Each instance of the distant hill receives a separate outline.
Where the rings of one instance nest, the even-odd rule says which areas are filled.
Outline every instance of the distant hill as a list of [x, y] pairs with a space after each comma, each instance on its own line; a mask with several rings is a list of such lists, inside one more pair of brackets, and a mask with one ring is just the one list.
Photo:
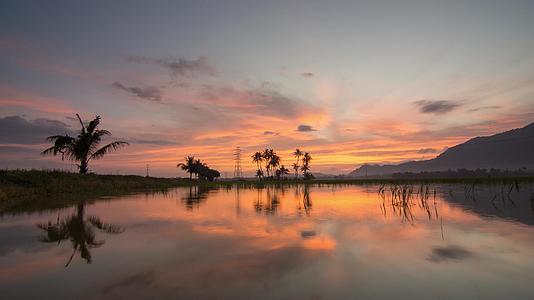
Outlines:
[[534, 169], [534, 122], [524, 127], [489, 136], [472, 138], [466, 142], [450, 148], [435, 158], [430, 160], [414, 161], [404, 163], [396, 165], [364, 165], [348, 174], [349, 177], [374, 176], [392, 175], [393, 173], [435, 171], [444, 171], [450, 169], [454, 170], [459, 168], [470, 169], [484, 168], [488, 169], [492, 168], [504, 170], [515, 170], [524, 167], [530, 169]]

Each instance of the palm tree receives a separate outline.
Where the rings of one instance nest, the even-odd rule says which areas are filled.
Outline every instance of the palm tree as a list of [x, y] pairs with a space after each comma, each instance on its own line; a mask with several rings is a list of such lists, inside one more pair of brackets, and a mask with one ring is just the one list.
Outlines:
[[185, 163], [180, 163], [176, 166], [189, 173], [190, 179], [192, 179], [192, 176], [195, 171], [195, 161], [194, 156], [189, 156], [185, 157]]
[[202, 168], [207, 167], [207, 165], [199, 159], [196, 159], [194, 162], [194, 168], [193, 168], [197, 179], [198, 179], [199, 173], [199, 172]]
[[121, 233], [125, 230], [118, 226], [104, 223], [97, 216], [91, 216], [85, 219], [85, 204], [81, 203], [77, 205], [76, 213], [61, 220], [58, 218], [56, 223], [49, 222], [45, 224], [37, 224], [37, 227], [45, 231], [46, 235], [41, 238], [41, 241], [47, 243], [55, 243], [59, 244], [65, 240], [70, 240], [74, 251], [64, 267], [68, 267], [76, 253], [79, 252], [81, 257], [86, 260], [88, 264], [92, 262], [92, 257], [90, 251], [91, 248], [96, 248], [101, 246], [106, 242], [103, 240], [97, 240], [93, 227], [103, 232], [110, 234], [116, 234]]
[[289, 174], [289, 169], [285, 168], [284, 164], [283, 166], [282, 164], [279, 169], [280, 175], [283, 177], [281, 178], [285, 178], [285, 175]]
[[270, 177], [270, 169], [271, 167], [270, 162], [272, 157], [274, 153], [274, 150], [272, 149], [265, 149], [262, 154], [263, 160], [265, 161], [266, 165], [267, 176]]
[[303, 163], [303, 165], [301, 168], [302, 172], [303, 170], [304, 176], [305, 178], [309, 178], [311, 174], [307, 171], [311, 170], [309, 164], [312, 159], [311, 155], [307, 152], [306, 152], [303, 157], [302, 159]]
[[281, 160], [280, 157], [273, 152], [269, 161], [269, 164], [271, 168], [271, 170], [273, 170], [277, 169], [280, 164]]
[[97, 129], [101, 120], [100, 116], [96, 116], [86, 127], [78, 113], [76, 115], [81, 126], [80, 132], [77, 137], [72, 137], [67, 134], [65, 135], [56, 135], [47, 137], [46, 140], [55, 144], [53, 146], [40, 153], [43, 155], [56, 155], [61, 154], [63, 161], [66, 157], [69, 160], [79, 162], [78, 166], [80, 174], [86, 174], [88, 171], [88, 165], [91, 159], [98, 159], [102, 158], [109, 152], [117, 150], [122, 147], [129, 145], [126, 141], [114, 141], [100, 148], [99, 145], [103, 137], [111, 135], [109, 131], [101, 129]]
[[263, 177], [263, 172], [261, 164], [263, 161], [263, 157], [261, 152], [255, 152], [251, 157], [253, 162], [257, 164], [257, 170], [256, 175], [260, 180], [262, 175]]
[[299, 164], [300, 158], [303, 154], [303, 152], [299, 149], [297, 148], [293, 154], [296, 158], [296, 162], [293, 164], [293, 168], [295, 172], [295, 178], [298, 179]]
[[259, 168], [256, 172], [256, 175], [254, 175], [260, 179], [264, 176], [262, 175], [264, 175], [262, 170], [260, 169]]

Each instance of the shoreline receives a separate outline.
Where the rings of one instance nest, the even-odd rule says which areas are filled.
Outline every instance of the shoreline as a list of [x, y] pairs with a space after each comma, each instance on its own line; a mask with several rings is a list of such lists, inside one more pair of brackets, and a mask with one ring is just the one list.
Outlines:
[[466, 185], [485, 184], [505, 184], [534, 183], [534, 176], [517, 177], [459, 178], [400, 179], [384, 178], [319, 179], [305, 180], [286, 179], [282, 180], [258, 180], [248, 179], [236, 180], [202, 181], [179, 178], [168, 178], [146, 177], [135, 175], [109, 175], [89, 174], [85, 175], [61, 171], [17, 170], [0, 170], [0, 214], [7, 212], [21, 212], [48, 209], [61, 208], [81, 202], [95, 201], [103, 197], [110, 197], [145, 192], [164, 192], [170, 188], [179, 187], [199, 186], [229, 188], [262, 188], [266, 186], [287, 187], [302, 185], [399, 185], [440, 184], [462, 184]]

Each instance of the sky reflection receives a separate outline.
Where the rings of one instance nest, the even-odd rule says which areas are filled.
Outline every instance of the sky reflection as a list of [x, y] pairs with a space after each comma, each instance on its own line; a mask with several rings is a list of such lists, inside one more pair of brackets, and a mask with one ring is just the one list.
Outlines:
[[4, 215], [0, 222], [0, 291], [8, 298], [39, 298], [53, 295], [59, 299], [174, 298], [203, 299], [224, 298], [247, 299], [343, 299], [356, 297], [369, 299], [400, 298], [419, 298], [500, 299], [505, 298], [526, 299], [534, 296], [527, 279], [534, 269], [534, 261], [531, 250], [534, 246], [533, 230], [525, 218], [534, 218], [526, 200], [533, 187], [526, 187], [513, 195], [516, 207], [508, 205], [506, 217], [480, 209], [487, 200], [486, 192], [480, 190], [478, 203], [462, 200], [461, 188], [441, 186], [429, 202], [434, 212], [429, 216], [426, 209], [415, 203], [410, 208], [413, 219], [408, 220], [383, 203], [375, 187], [301, 187], [296, 188], [232, 189], [205, 190], [194, 188], [175, 189], [163, 194], [140, 194], [87, 205], [84, 212], [121, 228], [121, 234], [97, 233], [97, 240], [105, 240], [105, 244], [91, 249], [92, 263], [76, 254], [66, 269], [65, 263], [73, 253], [73, 244], [68, 242], [57, 244], [44, 243], [39, 240], [43, 233], [37, 226], [79, 213], [79, 208], [22, 215]]

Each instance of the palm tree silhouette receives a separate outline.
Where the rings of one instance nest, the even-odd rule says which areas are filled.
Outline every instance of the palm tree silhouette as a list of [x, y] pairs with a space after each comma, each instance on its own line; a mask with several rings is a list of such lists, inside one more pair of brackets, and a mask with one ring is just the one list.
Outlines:
[[299, 149], [297, 148], [293, 154], [296, 158], [296, 162], [294, 163], [293, 164], [293, 168], [295, 172], [295, 178], [298, 179], [299, 168], [299, 164], [300, 158], [303, 154], [303, 152]]
[[263, 175], [262, 165], [261, 165], [263, 161], [263, 157], [261, 152], [255, 152], [251, 157], [253, 162], [256, 163], [257, 167], [256, 177], [257, 176], [260, 180]]
[[198, 178], [200, 169], [204, 168], [202, 167], [207, 167], [206, 163], [202, 162], [200, 159], [196, 159], [194, 162], [194, 172], [196, 176], [197, 180]]
[[176, 166], [189, 173], [190, 179], [192, 179], [193, 172], [194, 174], [195, 172], [195, 161], [194, 156], [189, 156], [185, 157], [185, 163], [180, 163]]
[[309, 174], [310, 167], [309, 164], [312, 159], [311, 155], [307, 152], [306, 152], [303, 157], [302, 160], [303, 161], [303, 165], [301, 168], [302, 171], [305, 178], [305, 179], [309, 179], [312, 176], [310, 172]]
[[271, 170], [276, 170], [280, 164], [281, 160], [279, 156], [273, 151], [270, 158], [269, 163], [269, 167], [270, 165]]
[[267, 176], [269, 177], [271, 176], [270, 172], [271, 168], [270, 160], [271, 162], [272, 157], [274, 154], [274, 150], [272, 149], [265, 149], [262, 154], [263, 160], [264, 160], [266, 164], [266, 168]]
[[91, 216], [85, 219], [85, 204], [81, 203], [77, 205], [76, 213], [61, 220], [58, 218], [56, 223], [49, 222], [45, 224], [37, 224], [37, 227], [45, 231], [46, 235], [40, 241], [47, 243], [57, 243], [58, 245], [65, 240], [70, 240], [74, 251], [64, 267], [68, 267], [77, 251], [80, 253], [81, 258], [85, 259], [88, 264], [92, 262], [92, 257], [90, 251], [91, 248], [96, 248], [101, 246], [106, 242], [103, 240], [97, 240], [93, 227], [105, 233], [114, 234], [122, 233], [124, 231], [121, 227], [105, 223], [95, 216]]
[[278, 171], [279, 171], [279, 173], [284, 180], [285, 176], [285, 175], [289, 174], [289, 169], [285, 168], [285, 166], [283, 165], [281, 165]]
[[86, 174], [88, 171], [88, 164], [91, 159], [100, 159], [108, 153], [130, 144], [123, 141], [116, 141], [108, 144], [98, 149], [100, 143], [103, 137], [111, 135], [109, 131], [101, 129], [97, 129], [101, 120], [100, 116], [96, 116], [86, 127], [78, 113], [76, 115], [81, 126], [80, 132], [77, 137], [72, 137], [68, 135], [56, 135], [47, 137], [46, 140], [50, 142], [54, 142], [53, 146], [40, 153], [43, 155], [56, 155], [61, 154], [63, 160], [67, 158], [68, 160], [80, 162], [78, 166], [80, 174]]
[[264, 176], [262, 175], [264, 175], [262, 170], [259, 169], [256, 171], [256, 175], [254, 175], [260, 179]]

